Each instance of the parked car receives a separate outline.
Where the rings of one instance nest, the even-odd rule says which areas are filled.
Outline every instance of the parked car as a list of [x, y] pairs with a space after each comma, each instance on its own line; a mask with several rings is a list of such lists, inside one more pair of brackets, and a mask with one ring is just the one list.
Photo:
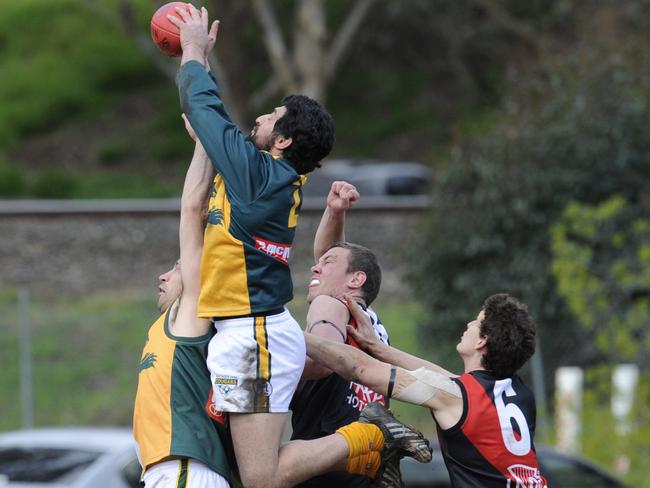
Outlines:
[[43, 488], [123, 488], [140, 487], [139, 481], [141, 468], [136, 455], [135, 443], [130, 429], [110, 428], [52, 428], [17, 431], [0, 434], [0, 487]]
[[[539, 446], [537, 450], [541, 473], [546, 479], [550, 488], [627, 488], [620, 481], [600, 467], [589, 461], [580, 457], [561, 453], [549, 447]], [[411, 488], [451, 488], [448, 473], [444, 464], [443, 457], [436, 443], [431, 443], [434, 448], [432, 461], [423, 465], [410, 458], [404, 458], [401, 463], [402, 478], [406, 487]]]
[[362, 160], [331, 160], [325, 162], [322, 167], [309, 175], [308, 183], [304, 188], [304, 195], [308, 197], [321, 197], [326, 196], [333, 181], [344, 180], [354, 184], [363, 196], [401, 196], [424, 195], [428, 193], [431, 180], [431, 169], [422, 163], [410, 162], [380, 161]]
[[[55, 428], [18, 431], [0, 434], [0, 488], [128, 488], [139, 487], [140, 466], [136, 456], [135, 443], [130, 429], [108, 428]], [[538, 447], [537, 452], [541, 471], [552, 488], [627, 488], [620, 481], [593, 463], [577, 456], [566, 455], [547, 447]], [[407, 488], [450, 488], [451, 486], [441, 453], [436, 444], [432, 443], [434, 448], [432, 461], [423, 465], [410, 458], [403, 459], [401, 463], [402, 477]]]

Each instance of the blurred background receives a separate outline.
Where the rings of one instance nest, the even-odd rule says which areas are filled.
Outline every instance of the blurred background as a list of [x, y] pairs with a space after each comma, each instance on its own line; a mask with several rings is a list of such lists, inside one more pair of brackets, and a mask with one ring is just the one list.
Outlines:
[[[312, 241], [330, 180], [348, 178], [362, 189], [362, 201], [349, 216], [347, 238], [376, 250], [386, 276], [375, 306], [395, 345], [460, 372], [454, 347], [463, 329], [489, 294], [506, 291], [526, 301], [539, 325], [539, 349], [522, 376], [534, 387], [538, 404], [538, 442], [588, 456], [633, 486], [647, 486], [645, 467], [650, 460], [650, 206], [650, 0], [300, 0], [217, 0], [202, 2], [221, 23], [214, 65], [232, 118], [247, 132], [257, 116], [275, 107], [286, 93], [302, 92], [322, 100], [335, 118], [337, 138], [330, 165], [308, 187], [292, 262], [296, 299], [289, 305], [298, 320], [303, 320]], [[0, 430], [63, 425], [129, 426], [140, 355], [149, 325], [156, 319], [156, 278], [177, 259], [178, 196], [193, 147], [182, 126], [174, 77], [178, 63], [159, 52], [149, 37], [149, 19], [161, 2], [149, 0], [0, 0]], [[435, 429], [427, 412], [396, 405], [402, 417], [432, 435]]]

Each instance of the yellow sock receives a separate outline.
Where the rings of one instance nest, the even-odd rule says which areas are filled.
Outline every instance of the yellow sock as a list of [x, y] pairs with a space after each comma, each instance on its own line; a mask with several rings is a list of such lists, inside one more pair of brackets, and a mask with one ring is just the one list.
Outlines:
[[378, 470], [381, 465], [381, 456], [379, 451], [370, 451], [369, 453], [350, 458], [347, 460], [345, 469], [348, 473], [368, 476], [375, 479]]
[[349, 448], [348, 459], [354, 458], [360, 455], [365, 454], [371, 451], [381, 451], [384, 446], [384, 438], [382, 432], [376, 425], [367, 423], [354, 422], [343, 427], [339, 428], [336, 432], [344, 436]]

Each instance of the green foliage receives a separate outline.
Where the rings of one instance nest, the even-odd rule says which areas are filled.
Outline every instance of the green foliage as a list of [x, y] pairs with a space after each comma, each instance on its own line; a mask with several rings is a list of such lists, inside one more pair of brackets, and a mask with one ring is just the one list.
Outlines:
[[180, 194], [181, 188], [177, 185], [161, 181], [157, 178], [143, 173], [135, 172], [104, 173], [96, 172], [89, 174], [79, 174], [78, 178], [79, 184], [77, 191], [71, 197], [76, 198], [155, 198], [172, 197]]
[[32, 197], [52, 199], [65, 199], [74, 198], [88, 199], [123, 198], [160, 198], [173, 197], [179, 195], [181, 189], [178, 184], [162, 180], [160, 176], [154, 176], [141, 172], [126, 171], [98, 172], [83, 172], [74, 170], [54, 169], [49, 169], [38, 171], [24, 172], [18, 165], [0, 164], [0, 197]]
[[[3, 48], [0, 64], [0, 119], [9, 122], [0, 126], [0, 148], [6, 148], [22, 136], [46, 130], [76, 115], [105, 107], [110, 100], [106, 95], [142, 83], [152, 71], [142, 56], [132, 45], [128, 37], [90, 11], [81, 0], [61, 0], [57, 2], [46, 0], [26, 0], [19, 2], [5, 2], [0, 20]], [[33, 35], [23, 35], [28, 31]]]
[[26, 183], [25, 176], [22, 170], [18, 165], [6, 163], [0, 163], [0, 197], [18, 197], [22, 195], [26, 188]]
[[79, 183], [76, 177], [68, 172], [61, 170], [53, 169], [55, 170], [48, 170], [39, 174], [35, 179], [32, 190], [34, 195], [40, 198], [48, 198], [52, 199], [63, 198], [69, 198], [73, 196], [79, 187]]
[[590, 332], [598, 349], [609, 359], [615, 361], [637, 361], [650, 343], [650, 337], [647, 330], [647, 318], [650, 314], [650, 261], [648, 254], [650, 243], [650, 221], [644, 218], [642, 207], [629, 205], [622, 197], [614, 196], [598, 205], [584, 205], [574, 202], [569, 204], [561, 218], [551, 228], [553, 257], [552, 270], [557, 282], [558, 290], [581, 325]]
[[103, 146], [98, 150], [98, 154], [97, 156], [99, 161], [106, 166], [112, 166], [125, 160], [125, 159], [129, 153], [130, 148], [130, 144], [128, 141], [120, 140], [115, 140]]
[[424, 225], [422, 240], [413, 255], [411, 276], [416, 296], [424, 301], [431, 313], [428, 334], [434, 346], [446, 350], [456, 339], [459, 327], [475, 314], [488, 295], [505, 290], [527, 302], [538, 322], [547, 368], [552, 371], [556, 365], [581, 363], [594, 359], [594, 353], [559, 292], [551, 268], [550, 226], [559, 218], [569, 201], [595, 204], [617, 194], [630, 202], [639, 202], [646, 193], [645, 183], [650, 176], [650, 79], [645, 75], [635, 52], [623, 55], [595, 50], [591, 47], [561, 60], [551, 59], [542, 73], [516, 91], [503, 107], [501, 123], [483, 137], [455, 148], [444, 168], [437, 174], [433, 194], [433, 208]]
[[585, 388], [583, 396], [582, 439], [583, 453], [589, 458], [614, 471], [622, 465], [629, 464], [630, 470], [624, 477], [624, 481], [630, 486], [645, 486], [647, 479], [647, 462], [650, 457], [650, 446], [647, 441], [650, 436], [650, 415], [647, 406], [650, 401], [650, 376], [641, 374], [635, 396], [632, 410], [627, 420], [630, 428], [617, 428], [617, 421], [613, 416], [611, 406], [611, 367], [603, 365], [586, 370], [585, 381]]

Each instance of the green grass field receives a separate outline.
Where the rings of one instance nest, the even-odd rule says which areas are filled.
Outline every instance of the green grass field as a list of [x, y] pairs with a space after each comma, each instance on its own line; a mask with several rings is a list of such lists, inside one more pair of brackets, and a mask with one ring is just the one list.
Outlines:
[[[33, 296], [29, 315], [32, 335], [33, 380], [34, 396], [34, 422], [36, 426], [63, 425], [130, 425], [140, 356], [148, 328], [157, 316], [154, 295], [147, 291], [131, 290], [118, 293], [105, 293], [79, 298], [56, 299], [39, 296]], [[0, 371], [0, 430], [20, 428], [21, 424], [19, 353], [19, 319], [16, 290], [4, 289], [0, 291], [0, 323], [3, 333], [0, 337], [0, 355], [3, 359], [3, 367]], [[378, 313], [389, 330], [393, 345], [419, 354], [415, 324], [420, 309], [412, 302], [378, 307]], [[431, 434], [434, 427], [426, 411], [394, 402], [394, 409], [404, 419]], [[299, 322], [305, 317], [306, 305], [303, 300], [295, 300], [289, 305]]]

